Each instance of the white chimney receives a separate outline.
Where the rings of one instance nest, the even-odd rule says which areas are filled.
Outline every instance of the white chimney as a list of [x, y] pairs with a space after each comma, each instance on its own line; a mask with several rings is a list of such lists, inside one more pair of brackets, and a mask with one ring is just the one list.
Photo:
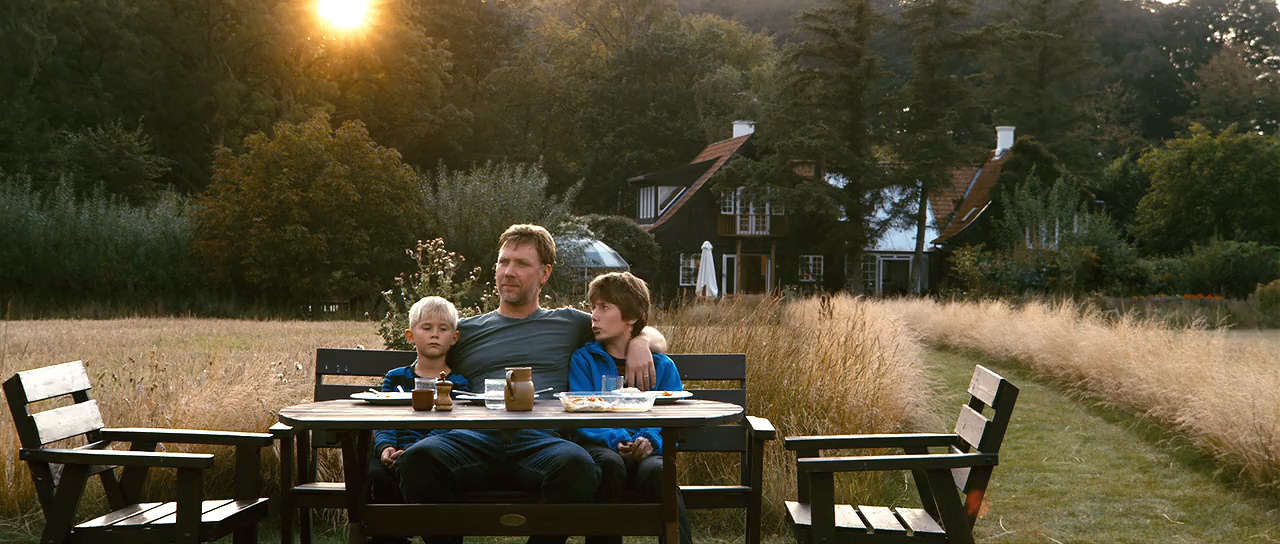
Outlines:
[[754, 133], [755, 122], [748, 120], [738, 120], [733, 122], [733, 138], [737, 138], [746, 135]]
[[1015, 126], [996, 126], [997, 136], [997, 141], [995, 155], [998, 156], [1010, 149], [1014, 143], [1015, 137]]

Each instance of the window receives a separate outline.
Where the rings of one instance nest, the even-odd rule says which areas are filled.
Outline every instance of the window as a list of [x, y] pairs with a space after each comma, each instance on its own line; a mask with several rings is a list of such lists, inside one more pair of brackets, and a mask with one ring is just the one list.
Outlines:
[[700, 254], [680, 254], [679, 286], [696, 286], [697, 270], [700, 258]]
[[638, 214], [640, 220], [655, 218], [656, 196], [657, 187], [644, 187], [639, 190], [639, 195]]
[[821, 255], [800, 255], [799, 281], [804, 282], [816, 282], [821, 283], [823, 280], [823, 271], [824, 257]]
[[876, 255], [864, 255], [862, 259], [863, 294], [877, 294], [877, 276], [879, 260]]
[[738, 205], [738, 193], [742, 190], [740, 189], [736, 192], [734, 192], [723, 194], [721, 198], [721, 215], [733, 215], [737, 213]]

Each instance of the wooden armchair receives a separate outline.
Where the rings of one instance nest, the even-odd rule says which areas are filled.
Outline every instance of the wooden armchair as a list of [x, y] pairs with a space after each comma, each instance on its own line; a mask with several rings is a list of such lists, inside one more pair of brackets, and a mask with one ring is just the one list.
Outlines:
[[[28, 464], [46, 521], [41, 540], [43, 544], [70, 542], [169, 542], [192, 543], [215, 540], [233, 532], [236, 544], [257, 543], [257, 522], [267, 514], [268, 499], [257, 496], [260, 490], [260, 448], [272, 445], [270, 434], [169, 429], [105, 428], [97, 402], [89, 398], [90, 382], [82, 362], [78, 361], [16, 373], [2, 385], [21, 442], [20, 459]], [[235, 498], [205, 501], [202, 473], [213, 465], [214, 455], [155, 452], [158, 443], [218, 444], [235, 446]], [[141, 494], [149, 467], [177, 468], [177, 502], [142, 502]], [[75, 524], [76, 510], [90, 476], [99, 476], [112, 512]], [[73, 404], [31, 413], [30, 404], [70, 394]], [[48, 444], [84, 435], [87, 445], [64, 449], [44, 447]], [[114, 442], [131, 442], [131, 450], [109, 449]], [[115, 468], [124, 467], [118, 478]]]
[[[798, 501], [787, 501], [788, 518], [798, 542], [820, 544], [878, 542], [912, 543], [922, 542], [973, 544], [972, 529], [977, 518], [1019, 390], [1000, 376], [978, 365], [968, 388], [970, 399], [962, 408], [953, 434], [903, 434], [785, 437], [785, 449], [797, 451]], [[924, 508], [836, 505], [834, 497], [834, 473], [843, 472], [910, 470]], [[820, 457], [821, 449], [901, 449], [904, 454], [848, 457]], [[990, 419], [983, 415], [984, 406], [993, 409]], [[932, 454], [929, 448], [946, 450]]]

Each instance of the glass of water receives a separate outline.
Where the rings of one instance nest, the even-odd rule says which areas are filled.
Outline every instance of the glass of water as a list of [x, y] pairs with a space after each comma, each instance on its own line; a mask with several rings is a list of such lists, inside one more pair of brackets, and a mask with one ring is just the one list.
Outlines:
[[484, 388], [485, 406], [488, 409], [505, 409], [505, 394], [506, 380], [503, 378], [489, 378], [485, 380]]
[[601, 375], [601, 391], [615, 391], [625, 387], [625, 376], [621, 376]]

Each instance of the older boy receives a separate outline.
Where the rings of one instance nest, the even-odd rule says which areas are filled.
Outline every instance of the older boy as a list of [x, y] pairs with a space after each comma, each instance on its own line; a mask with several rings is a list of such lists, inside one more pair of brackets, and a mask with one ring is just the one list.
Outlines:
[[[450, 353], [450, 364], [472, 382], [502, 377], [507, 366], [531, 366], [537, 387], [551, 386], [557, 391], [568, 390], [568, 362], [572, 352], [592, 337], [589, 314], [568, 307], [550, 311], [539, 306], [540, 288], [548, 281], [556, 258], [555, 242], [546, 228], [534, 225], [513, 225], [500, 236], [495, 278], [500, 297], [498, 310], [460, 321], [461, 340]], [[404, 451], [397, 464], [401, 475], [401, 489], [407, 501], [429, 503], [457, 502], [460, 492], [489, 489], [514, 489], [532, 492], [548, 503], [591, 503], [600, 481], [600, 470], [582, 447], [549, 430], [523, 430], [507, 438], [494, 431], [460, 430], [425, 438]], [[653, 365], [650, 350], [665, 351], [665, 339], [653, 329], [649, 329], [632, 341], [627, 374], [650, 388]], [[564, 542], [566, 537], [534, 537], [531, 542]], [[423, 539], [428, 543], [461, 539]]]
[[[455, 306], [443, 297], [433, 296], [420, 299], [409, 310], [409, 328], [405, 330], [405, 338], [415, 346], [418, 356], [415, 362], [407, 366], [389, 371], [384, 378], [382, 388], [383, 392], [410, 391], [415, 387], [415, 377], [436, 378], [444, 374], [460, 392], [468, 390], [468, 382], [464, 376], [452, 372], [447, 363], [447, 354], [459, 337], [457, 326], [459, 317]], [[376, 430], [374, 437], [374, 456], [369, 467], [373, 501], [397, 503], [404, 502], [400, 488], [400, 476], [396, 462], [406, 449], [427, 436], [448, 432], [437, 430], [426, 433], [415, 429]], [[407, 539], [387, 539], [386, 542], [407, 542]]]
[[[602, 389], [602, 378], [622, 375], [625, 370], [630, 341], [645, 328], [650, 305], [647, 283], [628, 272], [598, 275], [588, 286], [594, 341], [587, 343], [572, 355], [569, 373], [570, 389], [576, 391], [594, 391]], [[585, 428], [577, 431], [577, 439], [601, 469], [601, 482], [598, 499], [603, 502], [620, 502], [628, 491], [652, 502], [661, 502], [663, 440], [659, 428]], [[682, 385], [677, 368], [669, 357], [654, 353], [657, 390], [682, 391]], [[688, 518], [682, 499], [677, 492], [680, 544], [692, 543]], [[621, 542], [621, 537], [588, 538], [589, 543]]]

